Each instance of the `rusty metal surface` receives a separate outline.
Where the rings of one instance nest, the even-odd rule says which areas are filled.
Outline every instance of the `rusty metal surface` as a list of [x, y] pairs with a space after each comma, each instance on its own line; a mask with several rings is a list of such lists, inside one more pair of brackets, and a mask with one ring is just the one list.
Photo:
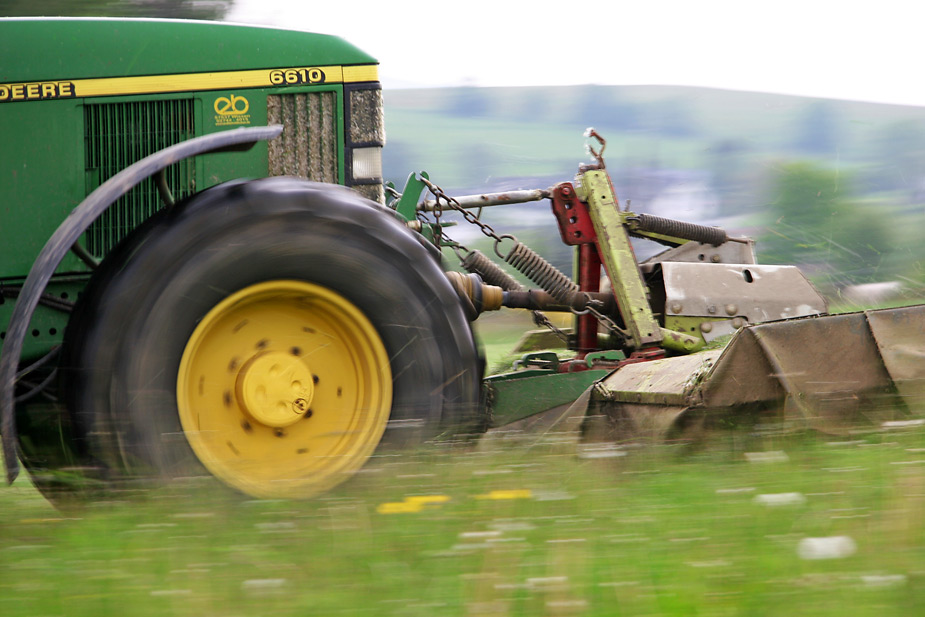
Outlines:
[[791, 419], [800, 419], [813, 428], [835, 430], [841, 425], [863, 420], [865, 416], [874, 423], [883, 412], [888, 420], [901, 403], [893, 394], [892, 381], [884, 366], [863, 312], [755, 326], [753, 331], [780, 384], [787, 393]]
[[[544, 200], [550, 197], [551, 193], [550, 189], [532, 189], [530, 190], [516, 190], [497, 193], [489, 193], [456, 197], [455, 199], [462, 208], [469, 209], [474, 209], [493, 206], [526, 203]], [[439, 208], [437, 200], [424, 200], [418, 207], [419, 211], [431, 212]], [[443, 205], [439, 209], [444, 209]]]
[[648, 435], [660, 427], [666, 436], [677, 425], [684, 412], [693, 410], [715, 417], [753, 412], [757, 408], [764, 409], [795, 425], [834, 433], [859, 425], [874, 425], [925, 411], [925, 305], [913, 307], [792, 319], [741, 328], [722, 352], [717, 350], [623, 367], [595, 384], [590, 412], [608, 418], [609, 425], [619, 425], [624, 438], [634, 427]]
[[737, 332], [733, 339], [726, 346], [708, 378], [703, 381], [700, 391], [701, 404], [711, 408], [726, 408], [738, 405], [781, 399], [785, 396], [786, 392], [775, 375], [776, 371], [765, 355], [752, 329], [747, 327]]
[[925, 305], [866, 312], [868, 322], [885, 367], [893, 381], [898, 392], [903, 398], [911, 411], [925, 412]]
[[755, 323], [825, 313], [826, 301], [796, 267], [747, 264], [719, 264], [663, 262], [661, 266], [666, 297], [665, 314], [671, 316], [729, 317], [743, 316], [749, 323]]
[[[910, 411], [902, 392], [897, 392], [864, 312], [790, 320], [757, 325], [743, 329], [730, 343], [701, 390], [702, 405], [709, 408], [726, 409], [761, 401], [772, 404], [782, 410], [787, 418], [813, 428], [836, 432], [842, 427], [859, 423], [872, 424], [904, 416]], [[879, 317], [880, 321], [895, 322], [891, 311], [884, 311]], [[925, 342], [921, 338], [912, 347], [925, 354]], [[908, 328], [907, 324], [899, 324], [898, 328]]]
[[691, 397], [699, 388], [700, 380], [706, 378], [721, 354], [721, 350], [709, 350], [693, 354], [627, 365], [612, 373], [598, 383], [598, 387], [600, 394], [599, 398], [629, 403], [648, 403], [660, 405], [679, 405], [686, 406], [692, 403]]

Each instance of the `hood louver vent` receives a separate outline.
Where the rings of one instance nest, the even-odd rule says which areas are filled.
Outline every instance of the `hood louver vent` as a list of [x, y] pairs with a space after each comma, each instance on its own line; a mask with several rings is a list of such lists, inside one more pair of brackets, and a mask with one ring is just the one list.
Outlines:
[[[195, 136], [194, 99], [154, 101], [85, 105], [84, 114], [86, 191], [87, 195], [112, 176], [141, 159], [157, 151]], [[96, 220], [86, 232], [86, 248], [93, 255], [101, 257], [107, 253], [128, 233], [162, 206], [153, 178], [148, 178], [125, 195]], [[194, 159], [187, 159], [168, 168], [166, 172], [168, 185], [175, 199], [179, 200], [194, 192], [196, 184]]]

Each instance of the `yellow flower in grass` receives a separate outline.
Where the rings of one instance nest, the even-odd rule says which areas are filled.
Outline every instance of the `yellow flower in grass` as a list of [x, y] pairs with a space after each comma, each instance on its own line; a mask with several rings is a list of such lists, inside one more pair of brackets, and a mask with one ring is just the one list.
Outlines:
[[450, 501], [450, 497], [446, 495], [422, 495], [420, 496], [414, 496], [406, 497], [404, 501], [411, 503], [419, 503], [423, 505], [441, 504]]
[[450, 497], [445, 495], [421, 495], [407, 497], [401, 502], [389, 502], [380, 504], [377, 508], [377, 512], [381, 514], [408, 513], [413, 513], [422, 511], [426, 507], [438, 507], [444, 503], [450, 501]]
[[380, 504], [377, 508], [377, 512], [381, 514], [410, 513], [422, 511], [423, 504], [411, 502], [403, 501], [401, 502], [389, 502]]
[[532, 498], [532, 492], [528, 489], [510, 489], [508, 490], [493, 490], [486, 494], [476, 496], [477, 499], [504, 500], [523, 499], [528, 499]]

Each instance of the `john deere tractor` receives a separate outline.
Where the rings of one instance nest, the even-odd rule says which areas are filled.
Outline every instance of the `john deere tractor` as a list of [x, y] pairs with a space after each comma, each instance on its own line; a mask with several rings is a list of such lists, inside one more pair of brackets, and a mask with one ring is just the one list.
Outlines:
[[[826, 428], [852, 415], [908, 415], [921, 407], [924, 339], [922, 307], [827, 317], [825, 301], [795, 267], [756, 265], [752, 241], [716, 229], [622, 209], [605, 167], [603, 138], [593, 132], [594, 159], [571, 180], [550, 188], [451, 198], [423, 173], [413, 173], [401, 190], [382, 185], [383, 110], [376, 60], [337, 37], [283, 30], [191, 21], [91, 19], [0, 19], [0, 49], [6, 62], [0, 80], [0, 230], [0, 427], [7, 477], [12, 482], [22, 462], [45, 494], [80, 493], [131, 481], [211, 474], [236, 490], [258, 497], [315, 495], [351, 477], [378, 450], [467, 435], [566, 407], [603, 421], [609, 438], [678, 432], [741, 413], [780, 414]], [[480, 313], [502, 307], [531, 310], [561, 349], [526, 352], [511, 372], [487, 378], [471, 325]], [[482, 207], [547, 199], [566, 244], [576, 247], [574, 281], [508, 233], [495, 231], [475, 214]], [[492, 238], [496, 260], [453, 241], [441, 215], [451, 211]], [[666, 245], [666, 251], [639, 264], [629, 237], [644, 237]], [[574, 328], [556, 328], [543, 312], [573, 312]], [[462, 272], [444, 271], [455, 253]], [[730, 344], [700, 351], [726, 334]]]

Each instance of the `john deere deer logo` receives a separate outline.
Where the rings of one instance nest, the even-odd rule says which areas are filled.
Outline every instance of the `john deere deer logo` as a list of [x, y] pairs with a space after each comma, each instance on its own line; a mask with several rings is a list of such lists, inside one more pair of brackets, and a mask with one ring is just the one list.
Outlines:
[[232, 94], [226, 97], [220, 97], [215, 100], [213, 107], [216, 114], [215, 119], [216, 125], [243, 125], [250, 124], [250, 117], [248, 113], [249, 107], [249, 102], [245, 97]]

